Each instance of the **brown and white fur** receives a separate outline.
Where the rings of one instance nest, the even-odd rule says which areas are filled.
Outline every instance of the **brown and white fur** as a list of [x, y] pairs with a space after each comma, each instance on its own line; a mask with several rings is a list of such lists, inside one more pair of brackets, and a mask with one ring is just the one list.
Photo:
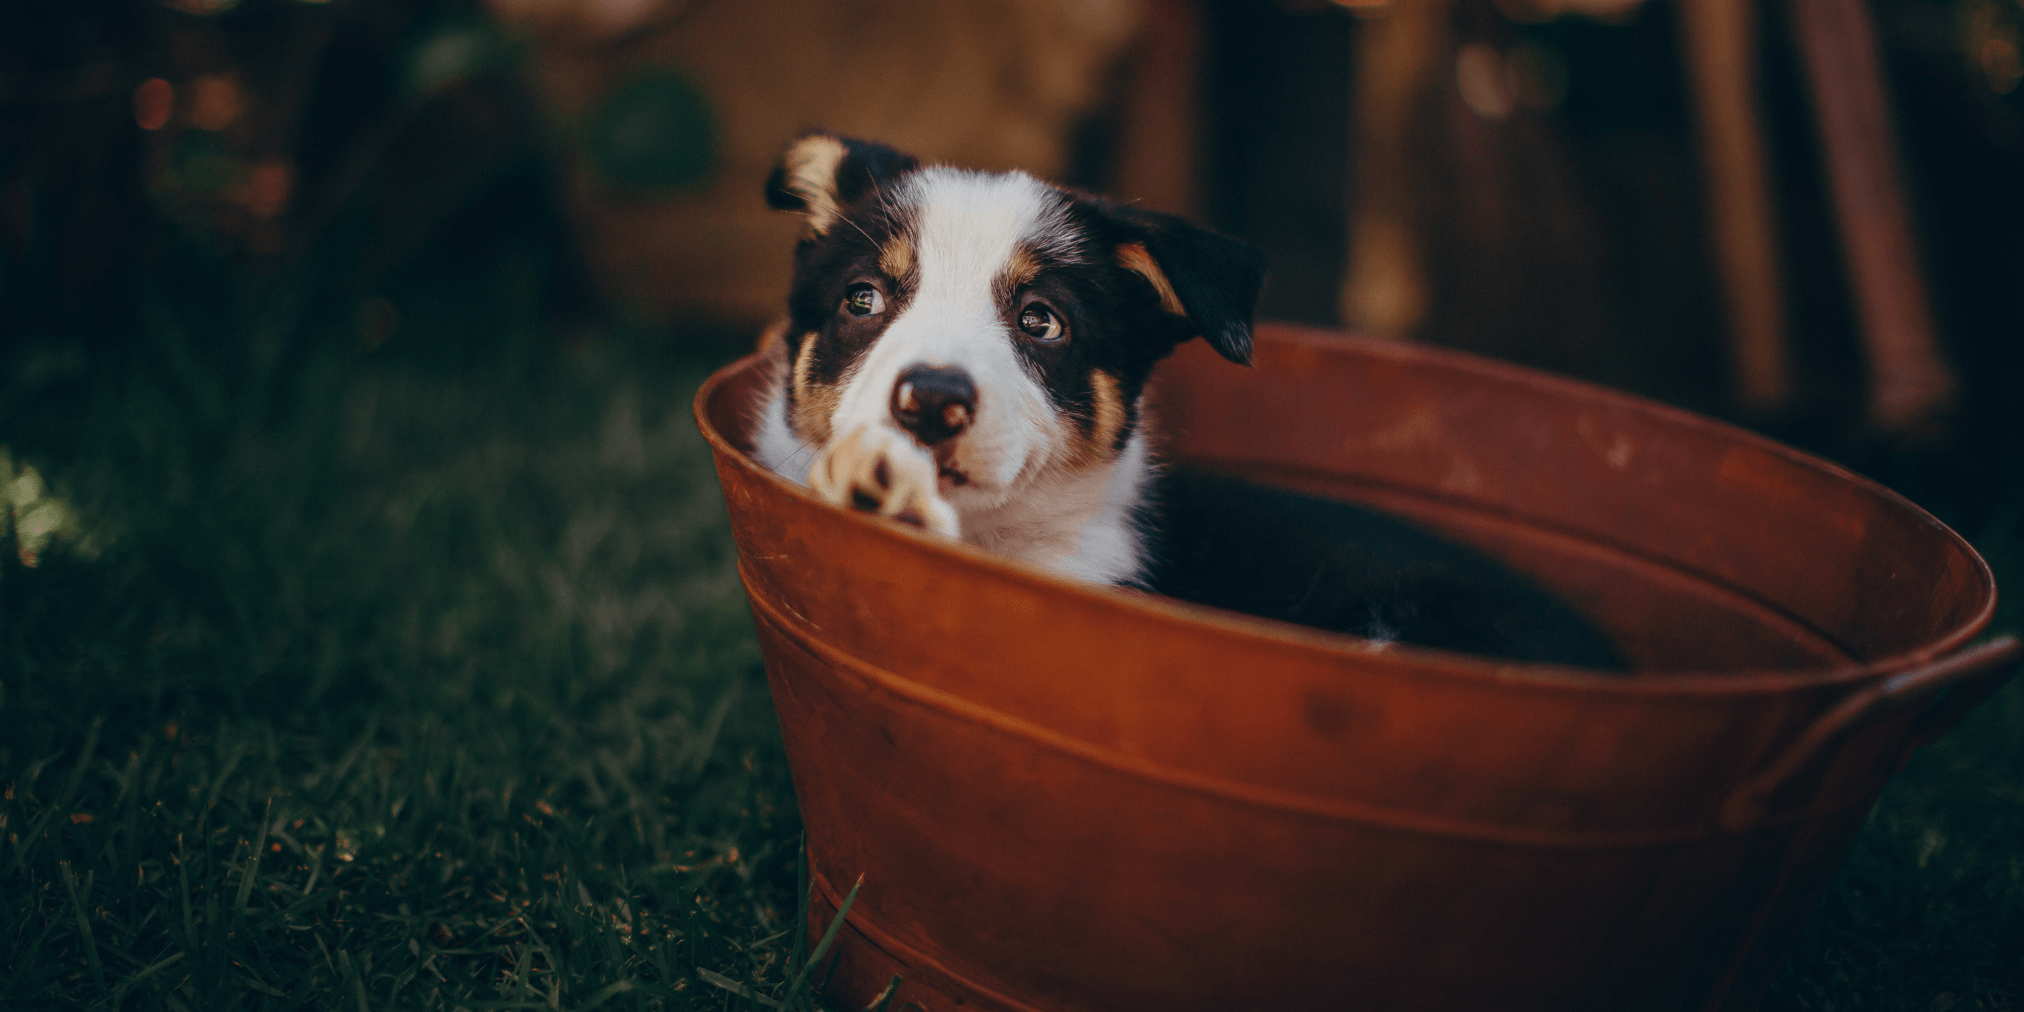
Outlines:
[[797, 247], [785, 329], [773, 348], [779, 385], [760, 418], [754, 446], [761, 463], [836, 505], [870, 511], [1039, 566], [1100, 583], [1131, 583], [1145, 568], [1140, 512], [1150, 474], [1141, 397], [1152, 367], [1180, 342], [1199, 335], [1232, 362], [1249, 363], [1251, 314], [1263, 277], [1263, 257], [1252, 247], [1173, 218], [1056, 187], [1019, 172], [978, 172], [920, 162], [883, 146], [818, 132], [792, 143], [766, 189], [771, 204], [806, 215], [810, 227]]

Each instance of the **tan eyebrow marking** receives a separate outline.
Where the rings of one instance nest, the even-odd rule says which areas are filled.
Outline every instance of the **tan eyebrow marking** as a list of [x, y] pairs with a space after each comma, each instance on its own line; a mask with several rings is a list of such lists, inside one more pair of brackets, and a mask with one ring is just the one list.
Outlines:
[[911, 242], [903, 235], [896, 235], [887, 241], [881, 252], [880, 267], [891, 279], [898, 280], [903, 279], [913, 267], [913, 248]]
[[1021, 247], [1013, 252], [1001, 276], [1012, 289], [1029, 284], [1037, 277], [1041, 266], [1040, 262], [1031, 250]]
[[1162, 309], [1172, 315], [1185, 316], [1187, 311], [1166, 276], [1142, 243], [1127, 243], [1118, 248], [1117, 258], [1120, 266], [1143, 276], [1152, 284], [1159, 296]]

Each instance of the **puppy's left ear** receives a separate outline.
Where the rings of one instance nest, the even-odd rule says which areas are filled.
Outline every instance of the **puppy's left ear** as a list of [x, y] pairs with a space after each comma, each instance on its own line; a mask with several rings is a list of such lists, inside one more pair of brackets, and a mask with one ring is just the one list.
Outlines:
[[809, 219], [812, 235], [825, 233], [845, 208], [863, 198], [885, 180], [917, 168], [920, 162], [912, 156], [885, 146], [823, 131], [810, 131], [789, 144], [765, 186], [768, 204], [775, 209], [805, 212]]
[[1266, 271], [1265, 255], [1252, 245], [1193, 225], [1173, 215], [1114, 205], [1109, 210], [1133, 238], [1118, 247], [1118, 265], [1144, 277], [1158, 293], [1163, 311], [1185, 319], [1192, 334], [1199, 334], [1223, 357], [1241, 365], [1251, 361], [1253, 313]]

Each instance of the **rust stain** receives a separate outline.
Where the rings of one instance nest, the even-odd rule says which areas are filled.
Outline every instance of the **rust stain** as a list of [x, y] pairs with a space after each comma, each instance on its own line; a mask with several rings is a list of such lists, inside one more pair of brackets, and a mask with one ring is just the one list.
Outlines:
[[1370, 716], [1340, 696], [1311, 687], [1300, 695], [1301, 716], [1307, 727], [1319, 737], [1331, 740], [1341, 740], [1370, 722]]
[[1472, 458], [1466, 455], [1457, 454], [1452, 460], [1447, 473], [1441, 481], [1441, 486], [1445, 491], [1465, 493], [1477, 493], [1482, 491], [1483, 477], [1481, 470]]
[[1620, 471], [1626, 470], [1635, 457], [1636, 448], [1629, 436], [1619, 431], [1606, 431], [1591, 415], [1583, 414], [1576, 419], [1575, 428], [1578, 435], [1592, 449], [1613, 469]]
[[1437, 409], [1432, 407], [1422, 409], [1393, 425], [1373, 433], [1365, 438], [1367, 445], [1375, 449], [1395, 452], [1438, 443], [1443, 440], [1444, 436]]

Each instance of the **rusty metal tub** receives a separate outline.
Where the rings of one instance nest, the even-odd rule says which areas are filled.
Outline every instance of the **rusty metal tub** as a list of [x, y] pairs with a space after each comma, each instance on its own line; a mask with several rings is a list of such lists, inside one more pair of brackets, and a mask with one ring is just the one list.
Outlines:
[[738, 448], [760, 391], [755, 360], [730, 365], [699, 392], [695, 411], [715, 453], [816, 871], [814, 920], [825, 921], [860, 873], [864, 884], [841, 938], [828, 994], [840, 1008], [860, 1008], [899, 974], [897, 999], [929, 1010], [1528, 1009], [1752, 1009], [1890, 774], [2012, 672], [2015, 641], [1972, 642], [1991, 618], [1996, 590], [1986, 565], [1962, 539], [1904, 499], [1855, 475], [1733, 428], [1633, 398], [1464, 355], [1268, 324], [1260, 329], [1256, 369], [1231, 368], [1196, 343], [1162, 366], [1155, 407], [1168, 457], [1390, 512], [1487, 553], [1545, 585], [1597, 622], [1636, 671], [1629, 678], [1365, 641], [1060, 579], [858, 514], [832, 509], [759, 468]]

